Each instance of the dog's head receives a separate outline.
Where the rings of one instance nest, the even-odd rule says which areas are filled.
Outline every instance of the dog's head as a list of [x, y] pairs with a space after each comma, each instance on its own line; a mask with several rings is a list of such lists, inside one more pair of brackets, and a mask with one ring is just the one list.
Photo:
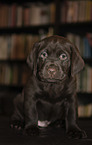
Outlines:
[[73, 76], [72, 77], [76, 74], [82, 69], [84, 65], [84, 61], [82, 59], [76, 46], [75, 46], [67, 39], [63, 37], [57, 36], [50, 36], [52, 37], [48, 37], [34, 44], [33, 48], [29, 55], [27, 59], [27, 63], [28, 63], [34, 75], [40, 79], [42, 81], [50, 82], [54, 82], [61, 81], [67, 77]]

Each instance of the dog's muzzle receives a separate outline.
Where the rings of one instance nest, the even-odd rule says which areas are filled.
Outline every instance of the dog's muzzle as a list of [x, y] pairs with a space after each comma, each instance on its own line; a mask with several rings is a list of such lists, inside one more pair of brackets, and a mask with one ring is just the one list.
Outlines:
[[48, 70], [46, 70], [48, 74], [48, 77], [52, 79], [56, 77], [55, 76], [57, 73], [59, 69], [58, 66], [54, 65], [55, 64], [51, 64], [45, 68]]
[[52, 64], [52, 62], [48, 62], [46, 63], [41, 71], [41, 75], [40, 75], [42, 79], [48, 80], [49, 81], [62, 80], [63, 76], [64, 78], [64, 73], [59, 63], [56, 63], [55, 60]]

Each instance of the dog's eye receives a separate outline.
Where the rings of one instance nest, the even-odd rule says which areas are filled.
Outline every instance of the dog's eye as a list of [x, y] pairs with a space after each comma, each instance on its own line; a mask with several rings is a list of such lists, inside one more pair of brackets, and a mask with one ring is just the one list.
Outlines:
[[46, 52], [42, 52], [40, 56], [40, 57], [44, 59], [47, 58], [48, 54]]
[[67, 59], [67, 55], [65, 54], [61, 54], [60, 56], [60, 60], [66, 60]]

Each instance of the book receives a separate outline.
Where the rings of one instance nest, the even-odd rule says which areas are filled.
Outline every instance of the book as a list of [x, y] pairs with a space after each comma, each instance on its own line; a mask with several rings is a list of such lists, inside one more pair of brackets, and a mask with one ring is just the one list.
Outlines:
[[[41, 15], [40, 18], [41, 16], [40, 22], [41, 20], [41, 24], [45, 25], [43, 24], [50, 24], [51, 22], [51, 20], [53, 24], [53, 20], [50, 19], [50, 17], [52, 13], [50, 12], [53, 12], [49, 10], [51, 9], [50, 5], [42, 5], [41, 8]], [[52, 17], [51, 16], [51, 18], [52, 18]]]
[[[41, 23], [41, 19], [40, 21], [41, 16], [40, 18], [41, 14], [41, 6], [36, 4], [32, 4], [30, 7], [30, 25], [40, 25]], [[35, 13], [34, 14], [34, 12], [35, 12]]]
[[78, 2], [79, 8], [77, 11], [78, 15], [78, 22], [85, 22], [85, 21], [86, 15], [85, 17], [86, 13], [86, 10], [85, 12], [86, 6], [86, 1], [80, 1]]
[[67, 15], [66, 22], [69, 23], [73, 21], [73, 13], [74, 11], [73, 6], [73, 2], [71, 1], [67, 1], [67, 6], [68, 4], [67, 8], [68, 6]]
[[23, 10], [23, 25], [25, 26], [29, 26], [30, 24], [30, 5], [26, 6], [25, 6]]
[[10, 27], [15, 27], [16, 25], [16, 12], [17, 8], [16, 4], [13, 4], [11, 7], [11, 22]]
[[7, 40], [6, 36], [2, 36], [4, 37], [0, 36], [0, 59], [7, 59], [8, 58], [7, 53], [7, 41], [6, 38]]
[[78, 106], [78, 117], [92, 117], [92, 104], [88, 104], [86, 105], [82, 105]]
[[[18, 7], [17, 5], [16, 12], [16, 25], [17, 27], [21, 27], [23, 23], [23, 11], [23, 7], [19, 5]], [[25, 23], [27, 21], [25, 20], [24, 20]], [[24, 15], [24, 17], [25, 17], [25, 16]], [[26, 27], [26, 24], [25, 25]]]
[[53, 4], [52, 2], [49, 6], [49, 20], [51, 24], [54, 24], [55, 20], [55, 16], [56, 10], [54, 2]]
[[78, 22], [78, 13], [79, 1], [74, 1], [73, 4], [73, 20], [71, 20], [75, 23]]
[[92, 21], [92, 2], [91, 0], [87, 0], [86, 2], [86, 0], [82, 1], [83, 0], [73, 1], [72, 0], [70, 1], [67, 0], [61, 3], [61, 22], [65, 23], [69, 23], [82, 22], [87, 22]]

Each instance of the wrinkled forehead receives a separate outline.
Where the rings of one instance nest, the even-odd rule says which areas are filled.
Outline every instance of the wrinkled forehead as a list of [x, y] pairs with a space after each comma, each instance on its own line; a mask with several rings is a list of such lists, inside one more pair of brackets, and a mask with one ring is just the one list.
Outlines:
[[51, 52], [56, 53], [59, 51], [63, 52], [67, 52], [67, 53], [71, 54], [71, 44], [68, 42], [62, 39], [46, 39], [40, 42], [40, 44], [41, 44], [39, 48], [39, 51], [45, 50], [50, 53], [53, 53]]

